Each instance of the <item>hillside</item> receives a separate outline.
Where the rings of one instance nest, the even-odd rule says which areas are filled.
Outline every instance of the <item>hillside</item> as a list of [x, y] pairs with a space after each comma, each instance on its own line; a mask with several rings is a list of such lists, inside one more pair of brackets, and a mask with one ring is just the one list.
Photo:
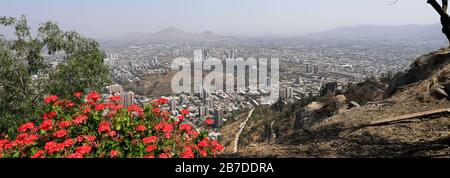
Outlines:
[[[364, 105], [357, 107], [341, 107], [333, 116], [317, 118], [313, 115], [303, 115], [298, 111], [309, 110], [313, 111], [324, 107], [316, 102], [315, 108], [311, 104], [303, 108], [296, 108], [290, 105], [279, 108], [273, 107], [257, 108], [253, 118], [248, 122], [252, 122], [243, 137], [237, 154], [233, 154], [228, 156], [249, 157], [450, 157], [450, 127], [449, 112], [450, 104], [447, 93], [450, 93], [450, 48], [444, 48], [418, 58], [407, 71], [400, 72], [389, 81], [389, 85], [385, 90], [384, 97], [378, 97]], [[273, 130], [278, 134], [275, 139], [267, 134], [267, 130], [262, 132], [255, 128], [265, 129], [268, 122], [275, 122]], [[422, 113], [442, 109], [442, 112], [434, 113]], [[286, 111], [296, 111], [296, 117]], [[345, 99], [346, 97], [338, 94], [339, 98]]]
[[135, 43], [148, 42], [174, 42], [195, 41], [211, 41], [226, 38], [225, 36], [218, 35], [210, 31], [205, 31], [200, 33], [196, 33], [188, 32], [178, 29], [174, 27], [167, 27], [169, 28], [162, 29], [154, 33], [131, 33], [112, 40], [115, 41], [126, 41]]
[[440, 42], [445, 43], [446, 41], [445, 36], [441, 34], [441, 28], [440, 24], [432, 24], [430, 25], [402, 25], [398, 26], [380, 25], [358, 25], [354, 26], [342, 27], [321, 32], [311, 34], [304, 36], [304, 38], [311, 39], [318, 39], [335, 40], [339, 39], [354, 40], [382, 40], [397, 41], [402, 40], [415, 41]]

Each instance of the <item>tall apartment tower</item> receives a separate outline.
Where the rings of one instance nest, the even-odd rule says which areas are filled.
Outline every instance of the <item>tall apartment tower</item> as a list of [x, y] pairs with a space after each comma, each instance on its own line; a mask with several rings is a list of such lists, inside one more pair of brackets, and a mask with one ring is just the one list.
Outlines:
[[215, 109], [214, 112], [214, 125], [212, 125], [216, 128], [221, 128], [223, 126], [223, 122], [224, 116], [223, 109], [219, 108], [217, 109]]

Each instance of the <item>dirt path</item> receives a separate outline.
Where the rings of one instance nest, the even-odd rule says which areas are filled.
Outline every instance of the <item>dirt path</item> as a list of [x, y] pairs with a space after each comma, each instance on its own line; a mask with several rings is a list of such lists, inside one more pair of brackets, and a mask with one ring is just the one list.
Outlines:
[[274, 130], [273, 127], [275, 120], [271, 122], [270, 126], [272, 137], [272, 142], [276, 140], [276, 135]]
[[239, 131], [236, 136], [234, 142], [234, 146], [233, 153], [236, 153], [238, 150], [238, 144], [240, 135], [245, 127], [247, 123], [247, 122], [252, 115], [252, 114], [254, 110], [253, 108], [252, 111], [251, 109], [246, 119], [241, 123], [239, 127], [240, 127]]

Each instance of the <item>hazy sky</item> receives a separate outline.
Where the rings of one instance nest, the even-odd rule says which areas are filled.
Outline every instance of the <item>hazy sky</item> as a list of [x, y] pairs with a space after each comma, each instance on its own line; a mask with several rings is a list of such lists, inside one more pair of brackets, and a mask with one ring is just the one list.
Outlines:
[[134, 32], [155, 32], [163, 28], [173, 26], [186, 31], [197, 32], [208, 30], [221, 34], [234, 35], [264, 35], [301, 34], [319, 31], [337, 27], [364, 24], [395, 25], [410, 24], [430, 24], [439, 22], [439, 18], [434, 10], [423, 0], [400, 0], [396, 5], [390, 5], [391, 0], [0, 0], [0, 16], [18, 16], [25, 13], [34, 28], [37, 24], [50, 20], [55, 21], [66, 30], [75, 30], [89, 36], [118, 35]]

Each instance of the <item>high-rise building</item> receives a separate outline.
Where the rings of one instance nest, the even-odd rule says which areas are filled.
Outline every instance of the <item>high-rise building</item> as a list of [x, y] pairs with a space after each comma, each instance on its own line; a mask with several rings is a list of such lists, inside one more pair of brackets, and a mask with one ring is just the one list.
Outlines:
[[115, 85], [107, 86], [106, 88], [108, 92], [109, 95], [122, 95], [123, 92], [124, 94], [124, 90], [122, 86], [118, 84], [113, 84]]
[[219, 108], [217, 109], [215, 109], [214, 112], [214, 125], [212, 125], [216, 128], [221, 128], [223, 126], [223, 122], [224, 116], [223, 109]]
[[314, 65], [313, 69], [313, 73], [316, 74], [320, 73], [319, 72], [319, 67], [316, 65]]
[[295, 82], [297, 84], [303, 84], [303, 80], [301, 76], [297, 78], [296, 77]]
[[294, 96], [293, 88], [291, 87], [286, 87], [282, 89], [281, 92], [282, 99], [287, 102], [292, 100]]
[[204, 120], [206, 115], [207, 115], [207, 107], [203, 106], [200, 106], [199, 109], [199, 116], [200, 120]]
[[171, 111], [176, 111], [177, 110], [176, 105], [177, 107], [177, 101], [173, 98], [169, 100], [169, 104]]
[[115, 85], [108, 86], [106, 87], [107, 93], [108, 91], [107, 95], [112, 96], [117, 95], [121, 97], [120, 104], [124, 105], [124, 107], [127, 107], [134, 104], [135, 98], [135, 94], [132, 92], [125, 92], [122, 86], [118, 84], [113, 84]]
[[125, 106], [123, 107], [127, 107], [130, 106], [134, 104], [135, 95], [134, 93], [130, 91], [131, 92], [126, 92], [122, 93], [121, 98], [121, 104]]
[[183, 104], [188, 102], [188, 98], [186, 94], [181, 94], [180, 97], [180, 103], [182, 103]]
[[214, 106], [214, 100], [211, 98], [206, 98], [205, 103], [206, 106], [210, 108], [213, 108]]

